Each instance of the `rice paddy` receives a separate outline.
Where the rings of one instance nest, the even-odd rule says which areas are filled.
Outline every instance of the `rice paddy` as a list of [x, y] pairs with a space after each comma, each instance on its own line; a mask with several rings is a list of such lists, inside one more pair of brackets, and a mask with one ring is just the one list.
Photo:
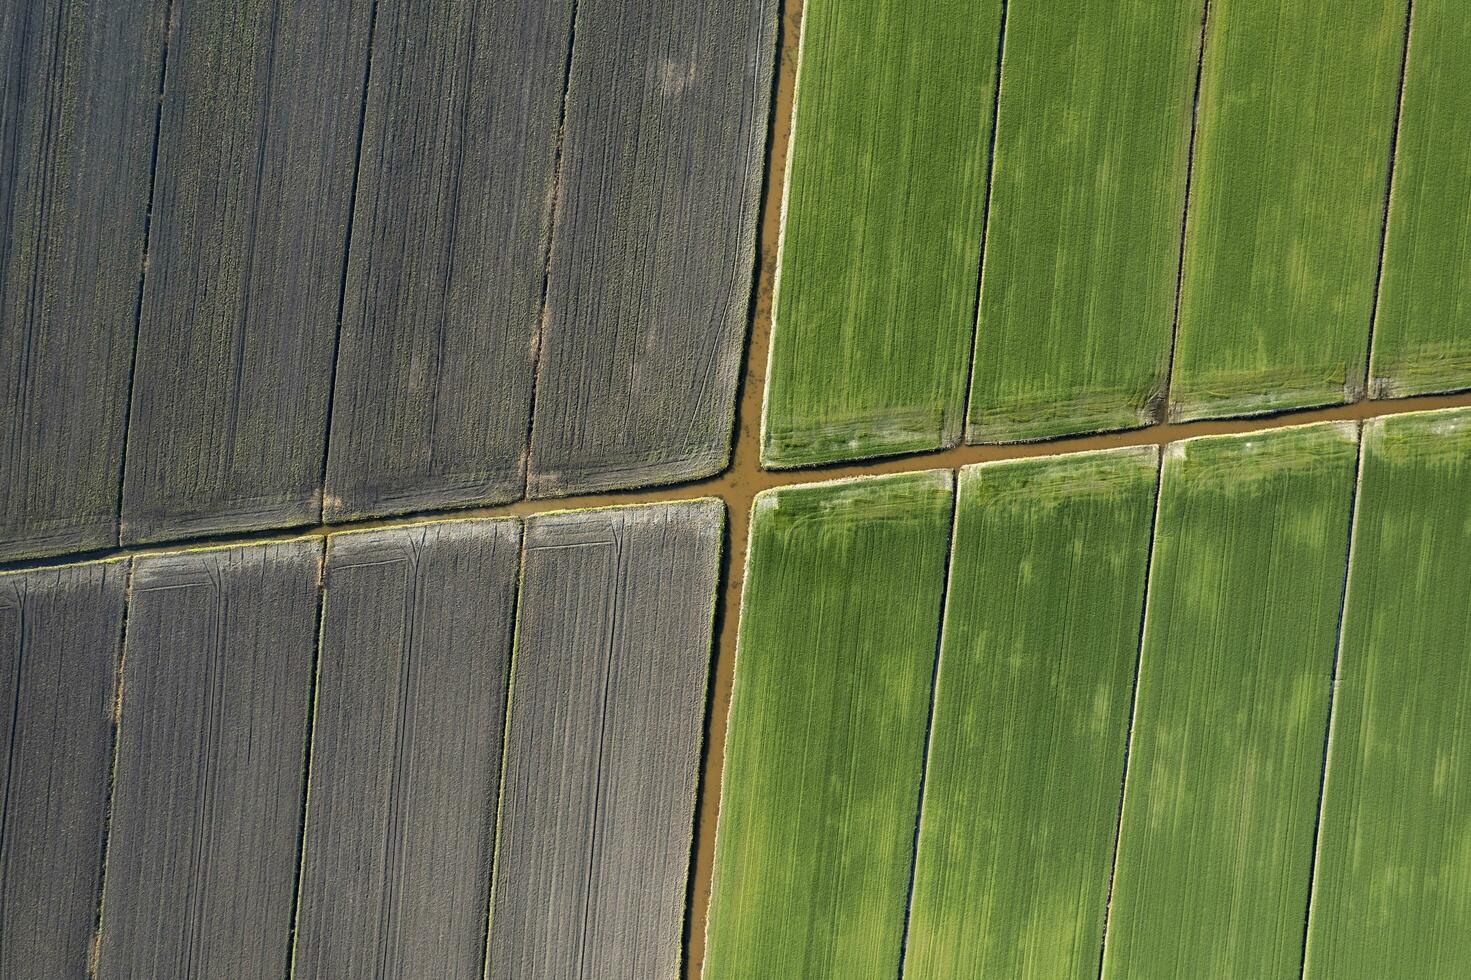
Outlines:
[[1186, 223], [1178, 328], [1170, 392], [1170, 417], [1177, 420], [1249, 414], [1357, 400], [1362, 397], [1405, 29], [1406, 3], [1306, 1], [1285, 6], [1266, 0], [1217, 0], [1210, 5], [1204, 46], [1192, 180]]
[[708, 980], [778, 977], [892, 978], [898, 969], [911, 867], [953, 504], [952, 474], [939, 471], [768, 491], [754, 505], [719, 826], [703, 976]]
[[[1467, 255], [1465, 156], [1466, 31], [1444, 3], [1340, 4], [1317, 0], [1285, 8], [1256, 0], [1171, 4], [1078, 4], [1064, 10], [1023, 2], [954, 10], [939, 1], [893, 7], [816, 1], [805, 5], [763, 419], [762, 465], [779, 469], [955, 446], [960, 417], [969, 443], [1023, 442], [1179, 421], [1254, 415], [1471, 387], [1471, 350], [1465, 346]], [[978, 73], [991, 30], [1001, 51], [995, 84]], [[957, 390], [953, 372], [969, 356], [968, 391]], [[976, 308], [970, 327], [959, 322], [967, 300]], [[995, 92], [994, 127], [983, 98]]]
[[1162, 415], [1169, 358], [1195, 80], [1203, 6], [1200, 2], [1134, 3], [1077, 4], [1063, 17], [1054, 5], [1024, 2], [1009, 5], [1001, 73], [995, 156], [971, 378], [967, 438], [971, 443], [1008, 442], [1146, 425]]
[[1412, 12], [1379, 295], [1370, 365], [1370, 394], [1374, 397], [1398, 397], [1471, 387], [1471, 298], [1465, 284], [1471, 281], [1471, 221], [1467, 220], [1465, 202], [1471, 199], [1471, 28], [1463, 7], [1452, 0], [1417, 0]]
[[1348, 535], [1357, 443], [1353, 427], [1330, 424], [1241, 436], [1198, 439], [1170, 445], [1164, 463], [1115, 872], [1103, 964], [1103, 977], [1286, 977], [1298, 974]]
[[1465, 557], [1471, 552], [1471, 413], [1413, 413], [1366, 424], [1353, 547], [1350, 561], [1313, 898], [1308, 926], [1305, 976], [1311, 980], [1367, 980], [1389, 976], [1452, 977], [1471, 974], [1471, 856], [1465, 831], [1471, 824], [1471, 785], [1463, 759], [1471, 744], [1464, 714], [1471, 695], [1471, 608]]
[[1156, 489], [1158, 450], [1148, 447], [979, 465], [962, 469], [906, 951], [905, 977], [943, 980], [980, 976], [1095, 977], [1111, 868]]
[[[1458, 840], [1471, 800], [1458, 779], [1459, 707], [1471, 691], [1471, 583], [1457, 571], [1471, 525], [1471, 409], [1377, 419], [1360, 427], [1343, 421], [1191, 439], [1166, 445], [1156, 491], [1156, 454], [1148, 446], [984, 464], [961, 470], [947, 577], [936, 570], [946, 542], [949, 495], [943, 471], [770, 490], [755, 506], [729, 725], [704, 976], [892, 976], [902, 957], [902, 977], [1299, 977], [1306, 956], [1309, 976], [1457, 976], [1470, 962], [1467, 876]], [[932, 688], [926, 670], [937, 629], [941, 645]]]
[[922, 0], [900, 4], [806, 0], [804, 14], [767, 384], [762, 430], [762, 463], [772, 468], [950, 447], [960, 440], [968, 353], [971, 342], [993, 107], [1001, 0]]

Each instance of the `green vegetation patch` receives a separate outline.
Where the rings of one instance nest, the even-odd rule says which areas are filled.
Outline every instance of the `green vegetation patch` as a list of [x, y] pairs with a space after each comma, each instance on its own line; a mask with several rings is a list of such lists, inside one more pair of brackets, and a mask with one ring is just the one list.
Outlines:
[[1466, 762], [1471, 743], [1466, 707], [1471, 704], [1471, 604], [1468, 600], [1467, 556], [1471, 554], [1471, 410], [1407, 414], [1367, 423], [1346, 604], [1305, 973], [1309, 980], [1471, 976], [1471, 775]]
[[1150, 447], [980, 465], [962, 470], [904, 976], [910, 980], [957, 980], [974, 977], [1096, 978], [1117, 822], [1155, 500], [1158, 451]]
[[1286, 5], [1275, 0], [1216, 0], [1210, 6], [1204, 51], [1170, 408], [1174, 420], [1241, 415], [1357, 400], [1362, 394], [1379, 257], [1390, 145], [1403, 54], [1406, 7], [1404, 0], [1304, 0]]
[[970, 442], [1004, 442], [1150, 424], [1160, 417], [1168, 368], [1202, 9], [1202, 2], [1160, 3], [1147, 0], [1072, 5], [1069, 10], [1025, 0], [1011, 4], [1007, 18], [990, 216], [988, 221], [967, 429]]
[[754, 506], [728, 735], [704, 969], [705, 980], [792, 977], [892, 980], [897, 974], [910, 873], [952, 513], [953, 477], [947, 470], [766, 491]]
[[1467, 218], [1467, 202], [1471, 200], [1471, 20], [1460, 0], [1420, 0], [1414, 6], [1395, 161], [1384, 262], [1371, 361], [1371, 393], [1376, 397], [1396, 397], [1471, 387], [1471, 256], [1471, 222]]
[[1173, 444], [1166, 451], [1103, 972], [1106, 978], [1295, 978], [1299, 975], [1338, 621], [1347, 560], [1349, 521], [1357, 451], [1356, 430], [1348, 423], [1327, 423], [1238, 436], [1201, 438]]
[[967, 359], [972, 340], [1001, 7], [1000, 0], [916, 0], [904, 3], [844, 0], [809, 0], [805, 5], [762, 437], [762, 459], [767, 466], [786, 467], [952, 446], [960, 439]]

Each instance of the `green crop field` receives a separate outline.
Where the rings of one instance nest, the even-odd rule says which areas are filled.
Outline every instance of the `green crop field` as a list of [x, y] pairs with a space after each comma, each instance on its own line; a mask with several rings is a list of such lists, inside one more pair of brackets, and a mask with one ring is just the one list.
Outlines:
[[1348, 587], [1305, 971], [1308, 980], [1376, 980], [1387, 977], [1443, 978], [1471, 976], [1471, 779], [1466, 760], [1471, 748], [1466, 709], [1471, 703], [1471, 606], [1466, 556], [1471, 555], [1471, 410], [1409, 414], [1368, 423], [1364, 431], [1362, 468]]
[[1339, 613], [1346, 566], [1357, 435], [1350, 424], [1329, 423], [1240, 436], [1210, 437], [1171, 444], [1165, 458], [1110, 913], [1104, 955], [1104, 978], [1296, 978], [1299, 972]]
[[960, 980], [972, 977], [1096, 978], [1118, 813], [1155, 499], [1158, 452], [1148, 447], [980, 465], [962, 470], [904, 975], [912, 980]]
[[1000, 22], [1001, 0], [915, 0], [905, 3], [810, 0], [805, 4], [762, 437], [762, 463], [783, 467], [952, 446], [960, 439], [968, 353], [972, 339]]
[[896, 975], [911, 865], [952, 510], [952, 473], [932, 471], [768, 491], [755, 501], [726, 753], [704, 971], [705, 980], [792, 977], [891, 980]]
[[[1471, 193], [1471, 30], [1447, 0], [1387, 2], [1229, 0], [1075, 5], [1065, 11], [1027, 2], [923, 0], [907, 5], [813, 0], [804, 7], [777, 269], [760, 460], [771, 469], [953, 447], [962, 421], [970, 443], [1007, 443], [1189, 420], [1270, 413], [1361, 400], [1471, 388], [1471, 229], [1462, 205]], [[994, 76], [987, 58], [998, 33], [1002, 44]]]
[[1007, 17], [994, 167], [967, 424], [968, 442], [1005, 442], [1143, 425], [1157, 420], [1165, 398], [1202, 9], [1200, 0], [1176, 3], [1131, 0], [1121, 3], [1074, 4], [1065, 14], [1052, 4], [1013, 2]]
[[1303, 0], [1285, 5], [1274, 0], [1214, 0], [1208, 14], [1169, 413], [1177, 419], [1238, 415], [1355, 400], [1363, 393], [1390, 149], [1403, 50], [1406, 3], [1401, 0]]
[[759, 495], [754, 508], [724, 770], [704, 973], [711, 980], [757, 976], [945, 980], [983, 976], [1031, 978], [1299, 978], [1437, 977], [1471, 975], [1471, 781], [1462, 777], [1464, 705], [1471, 701], [1471, 408], [1377, 419], [1360, 430], [1340, 421], [1186, 440], [1165, 448], [1137, 447], [979, 464], [961, 469], [953, 516], [950, 473], [935, 471], [786, 487]]
[[1371, 394], [1375, 397], [1395, 397], [1471, 387], [1471, 246], [1471, 226], [1466, 205], [1471, 199], [1471, 21], [1461, 0], [1418, 0], [1413, 10], [1381, 285], [1371, 360]]

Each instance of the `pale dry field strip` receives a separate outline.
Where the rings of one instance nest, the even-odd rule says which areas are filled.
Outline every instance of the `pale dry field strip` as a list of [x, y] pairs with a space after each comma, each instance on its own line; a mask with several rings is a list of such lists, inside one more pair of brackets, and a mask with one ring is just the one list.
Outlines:
[[125, 545], [683, 481], [709, 476], [728, 465], [739, 365], [747, 327], [775, 47], [777, 1], [597, 0], [363, 0], [283, 5], [266, 0], [16, 0], [0, 12], [7, 77], [0, 91], [0, 364], [0, 560], [83, 552]]
[[679, 973], [724, 518], [717, 500], [431, 524], [232, 547], [206, 548], [0, 575], [0, 696], [14, 723], [4, 729], [0, 968], [8, 979], [96, 976], [379, 977], [675, 976]]
[[1, 703], [10, 711], [10, 723], [2, 728], [6, 763], [1, 772], [5, 818], [0, 828], [0, 935], [0, 975], [43, 978], [83, 975], [98, 911], [101, 864], [106, 841], [120, 646], [125, 615], [129, 563], [125, 560], [0, 576]]
[[471, 976], [481, 965], [488, 903], [510, 659], [522, 529], [515, 521], [434, 524], [342, 535], [327, 541], [301, 867], [300, 910], [295, 926], [294, 971], [304, 976]]
[[[372, 3], [361, 0], [341, 3], [330, 17], [311, 4], [293, 4], [276, 13], [271, 4], [230, 0], [186, 0], [160, 8], [170, 20], [164, 66], [148, 86], [161, 85], [157, 119], [134, 137], [155, 142], [154, 164], [147, 192], [125, 205], [148, 212], [145, 234], [127, 245], [142, 264], [127, 293], [140, 289], [131, 376], [108, 395], [128, 401], [125, 455], [115, 459], [47, 455], [49, 427], [11, 479], [30, 480], [29, 468], [53, 466], [111, 481], [122, 463], [121, 543], [180, 538], [240, 528], [300, 524], [319, 516], [323, 426], [330, 398], [342, 247], [350, 224], [359, 103]], [[71, 163], [64, 144], [51, 148], [31, 138], [21, 147]], [[50, 407], [45, 386], [27, 392], [41, 418]], [[89, 201], [68, 201], [90, 220], [105, 222], [112, 217], [83, 211]], [[26, 4], [38, 19], [53, 3]], [[36, 324], [64, 334], [68, 322]], [[145, 43], [158, 48], [166, 39], [151, 33]], [[90, 11], [77, 18], [84, 24], [100, 15]], [[43, 116], [42, 125], [66, 124]]]
[[457, 501], [512, 499], [521, 493], [536, 360], [535, 339], [544, 282], [572, 7], [570, 1], [491, 4], [499, 16], [474, 15], [474, 5], [450, 0], [421, 3], [378, 2], [362, 120], [353, 224], [345, 260], [323, 519], [454, 505]]
[[687, 887], [725, 509], [714, 499], [672, 505], [544, 515], [526, 521], [511, 707], [508, 721], [487, 971], [492, 980], [538, 977], [675, 977], [680, 970]]
[[[302, 771], [312, 697], [313, 651], [316, 636], [321, 542], [307, 541], [156, 557], [135, 562], [128, 587], [106, 856], [95, 946], [98, 977], [280, 975], [287, 962], [280, 938], [291, 930], [303, 788]], [[76, 947], [86, 934], [68, 936], [72, 951], [65, 975], [76, 975]], [[42, 667], [21, 647], [21, 667]], [[44, 878], [18, 885], [31, 892], [46, 886]], [[22, 839], [5, 844], [21, 851], [30, 843]], [[23, 909], [35, 900], [23, 894], [16, 906]], [[17, 711], [33, 711], [33, 704], [18, 701]]]
[[1451, 0], [1282, 4], [1257, 0], [1111, 4], [925, 0], [897, 6], [810, 0], [805, 4], [781, 231], [762, 442], [762, 464], [781, 469], [982, 443], [1015, 442], [1200, 419], [1230, 417], [1471, 388], [1471, 315], [1465, 284], [1471, 264], [1471, 176], [1465, 138], [1471, 46]]
[[704, 977], [788, 976], [861, 978], [1062, 977], [1299, 977], [1310, 977], [1457, 976], [1471, 970], [1471, 886], [1461, 839], [1471, 806], [1471, 786], [1460, 776], [1461, 710], [1471, 679], [1471, 589], [1463, 567], [1471, 533], [1471, 409], [1393, 415], [1358, 424], [1331, 422], [1172, 443], [964, 467], [955, 493], [947, 469], [782, 488], [759, 494], [752, 518], [705, 950]]

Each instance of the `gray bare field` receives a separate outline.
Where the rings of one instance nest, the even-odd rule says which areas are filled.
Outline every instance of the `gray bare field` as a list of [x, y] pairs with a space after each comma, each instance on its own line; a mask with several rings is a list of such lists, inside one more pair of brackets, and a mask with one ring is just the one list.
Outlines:
[[121, 702], [96, 976], [280, 978], [287, 965], [303, 791], [302, 768], [309, 709], [322, 543], [303, 541], [142, 557], [135, 562], [125, 637]]
[[494, 980], [604, 977], [675, 978], [678, 973], [724, 511], [720, 502], [706, 500], [680, 504], [548, 515], [528, 521], [507, 741], [487, 973]]
[[0, 775], [0, 976], [21, 980], [82, 976], [87, 968], [101, 881], [116, 678], [121, 647], [128, 565], [127, 560], [33, 571], [0, 577], [0, 709], [10, 721], [0, 728], [0, 758], [5, 760]]

